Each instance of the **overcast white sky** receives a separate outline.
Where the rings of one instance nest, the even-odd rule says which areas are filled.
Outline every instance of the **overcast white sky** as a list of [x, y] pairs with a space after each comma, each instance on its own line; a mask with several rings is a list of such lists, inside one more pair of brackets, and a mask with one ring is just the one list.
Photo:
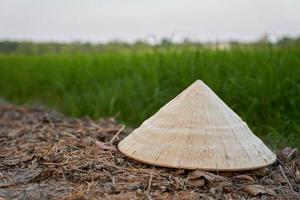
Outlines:
[[267, 32], [272, 38], [277, 38], [284, 35], [295, 36], [300, 35], [300, 0], [146, 0], [25, 0], [0, 0], [0, 40], [5, 39], [10, 39], [44, 41], [72, 41], [77, 40], [97, 42], [103, 42], [115, 39], [130, 41], [134, 41], [140, 39], [153, 40], [152, 34], [158, 39], [165, 37], [173, 37], [174, 41], [186, 37], [195, 40], [205, 41], [226, 40], [232, 39], [249, 41], [255, 39]]

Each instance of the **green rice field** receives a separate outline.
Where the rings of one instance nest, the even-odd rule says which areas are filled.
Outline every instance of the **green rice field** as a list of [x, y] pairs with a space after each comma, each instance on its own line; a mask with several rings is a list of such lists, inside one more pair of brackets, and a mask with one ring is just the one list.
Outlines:
[[209, 86], [237, 113], [247, 122], [251, 129], [269, 145], [276, 149], [288, 145], [300, 148], [300, 47], [282, 48], [277, 47], [247, 48], [234, 48], [223, 50], [199, 47], [197, 48], [156, 48], [138, 51], [131, 50], [115, 52], [29, 55], [13, 54], [0, 54], [0, 97], [6, 101], [18, 104], [42, 105], [62, 111], [68, 115], [77, 117], [88, 116], [95, 119], [114, 116], [120, 121], [131, 127], [136, 127], [195, 80], [201, 79]]

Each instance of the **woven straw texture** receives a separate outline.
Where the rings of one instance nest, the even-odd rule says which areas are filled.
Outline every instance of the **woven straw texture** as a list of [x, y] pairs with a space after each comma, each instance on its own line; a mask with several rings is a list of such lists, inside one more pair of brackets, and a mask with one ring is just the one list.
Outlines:
[[120, 151], [127, 156], [131, 158], [142, 162], [159, 166], [188, 169], [200, 169], [208, 171], [235, 171], [255, 169], [263, 167], [271, 164], [276, 160], [276, 156], [266, 146], [260, 139], [253, 134], [244, 121], [234, 112], [206, 85], [202, 81], [198, 80], [159, 110], [159, 111], [147, 120], [138, 128], [122, 141], [118, 145]]

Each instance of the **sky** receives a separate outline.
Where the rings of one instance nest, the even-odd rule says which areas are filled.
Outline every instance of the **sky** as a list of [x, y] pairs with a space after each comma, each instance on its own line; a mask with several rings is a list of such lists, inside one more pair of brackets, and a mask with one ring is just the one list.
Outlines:
[[300, 35], [300, 0], [146, 0], [24, 0], [0, 0], [0, 40], [24, 40], [70, 42], [74, 41], [95, 42], [105, 42], [113, 40], [120, 40], [131, 42], [138, 40], [145, 40], [151, 42], [156, 42], [163, 38], [167, 38], [177, 42], [185, 38], [200, 41], [226, 41], [230, 40], [253, 41], [265, 34], [269, 35], [271, 39], [275, 40], [283, 36], [290, 36], [295, 37]]

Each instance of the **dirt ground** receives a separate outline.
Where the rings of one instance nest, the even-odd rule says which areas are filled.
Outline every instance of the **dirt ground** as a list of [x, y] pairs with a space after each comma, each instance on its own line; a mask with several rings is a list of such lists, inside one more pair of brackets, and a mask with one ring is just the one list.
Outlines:
[[116, 144], [130, 132], [130, 130], [115, 122], [113, 118], [94, 121], [87, 118], [78, 119], [70, 118], [51, 110], [47, 110], [37, 107], [19, 107], [9, 104], [0, 104], [0, 199], [65, 199], [72, 200], [95, 199], [206, 199], [210, 200], [217, 199], [300, 199], [300, 156], [296, 149], [288, 148], [278, 151], [278, 161], [268, 168], [252, 171], [229, 173], [209, 173], [198, 170], [194, 171], [170, 169], [143, 164], [129, 159], [122, 155], [117, 149]]

